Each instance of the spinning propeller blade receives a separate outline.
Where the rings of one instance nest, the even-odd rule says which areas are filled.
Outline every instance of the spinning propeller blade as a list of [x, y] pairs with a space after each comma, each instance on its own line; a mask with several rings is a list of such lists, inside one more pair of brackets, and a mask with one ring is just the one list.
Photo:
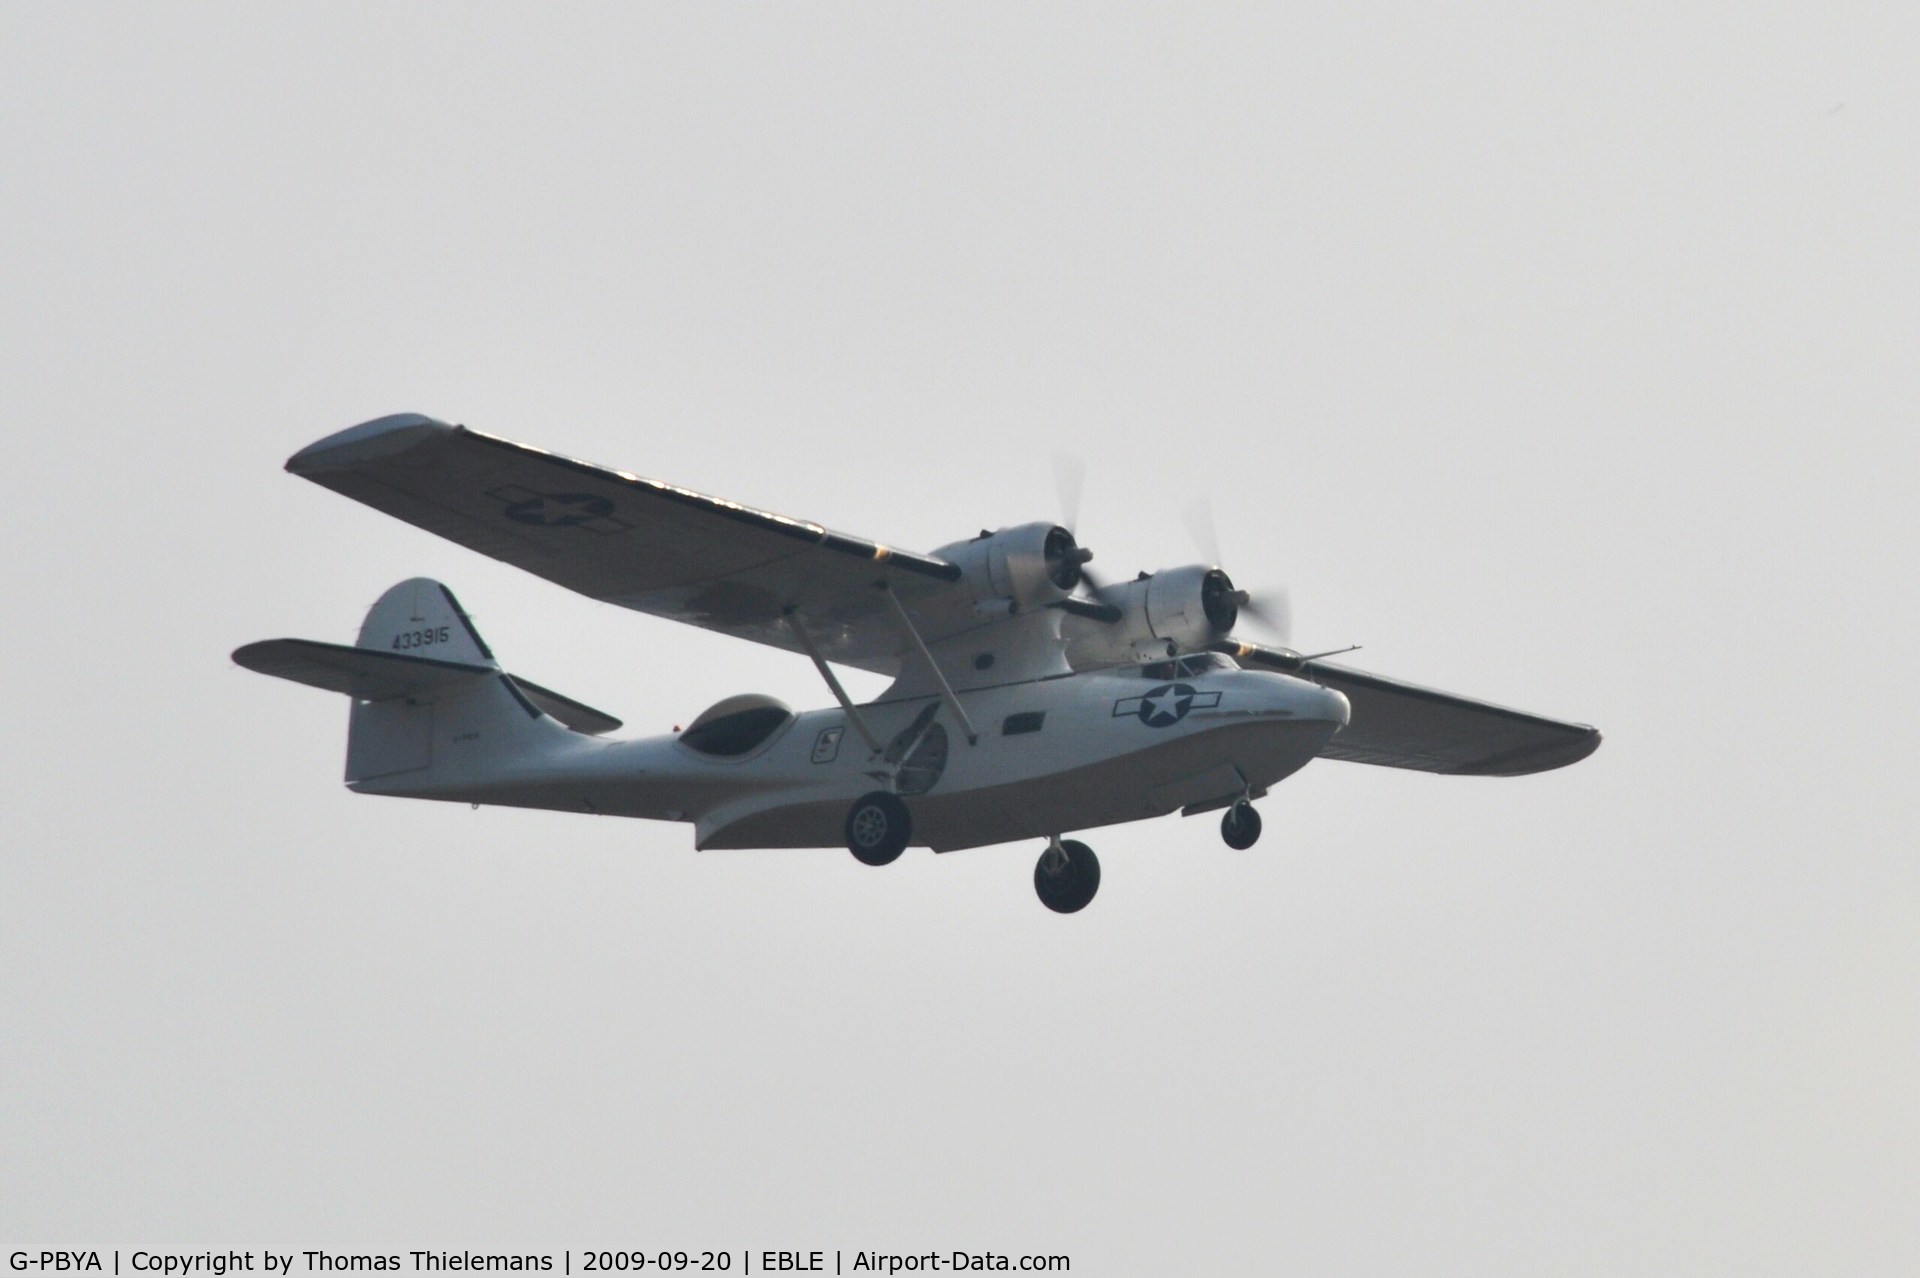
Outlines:
[[[1051, 457], [1062, 525], [1078, 538], [1078, 523], [1087, 470], [1085, 459], [1077, 454], [1055, 453]], [[1080, 577], [1090, 591], [1097, 595], [1107, 584], [1087, 565], [1093, 553], [1089, 550], [1080, 565]]]
[[1205, 498], [1197, 498], [1186, 507], [1183, 518], [1196, 546], [1209, 563], [1218, 566], [1222, 563], [1217, 530], [1210, 502]]
[[[1291, 606], [1287, 591], [1282, 587], [1255, 592], [1237, 590], [1236, 598], [1241, 616], [1254, 622], [1257, 628], [1267, 632], [1284, 648], [1290, 644], [1291, 624]], [[1212, 565], [1218, 566], [1223, 563], [1217, 529], [1210, 501], [1204, 497], [1190, 503], [1184, 512], [1184, 520], [1196, 546]]]
[[1051, 458], [1063, 527], [1078, 535], [1078, 518], [1086, 474], [1086, 464], [1083, 458], [1074, 454], [1054, 453]]
[[1240, 591], [1240, 611], [1242, 616], [1255, 622], [1258, 628], [1272, 635], [1282, 647], [1289, 647], [1291, 636], [1291, 614], [1290, 597], [1283, 587], [1256, 593]]

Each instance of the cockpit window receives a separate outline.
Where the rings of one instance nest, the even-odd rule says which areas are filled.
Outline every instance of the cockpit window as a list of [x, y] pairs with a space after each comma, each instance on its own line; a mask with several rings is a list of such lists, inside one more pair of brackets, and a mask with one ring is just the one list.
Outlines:
[[1192, 677], [1211, 671], [1235, 668], [1223, 655], [1210, 653], [1200, 653], [1169, 660], [1145, 664], [1138, 668], [1139, 677], [1154, 682], [1168, 682], [1176, 679]]
[[754, 693], [724, 699], [701, 714], [679, 737], [680, 743], [703, 754], [725, 758], [743, 756], [758, 748], [794, 719], [791, 708], [774, 698]]

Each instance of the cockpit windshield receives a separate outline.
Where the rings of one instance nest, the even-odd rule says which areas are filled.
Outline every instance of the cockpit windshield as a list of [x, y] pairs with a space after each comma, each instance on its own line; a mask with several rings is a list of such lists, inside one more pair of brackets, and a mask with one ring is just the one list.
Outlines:
[[1212, 653], [1199, 653], [1163, 661], [1144, 664], [1138, 668], [1138, 677], [1154, 682], [1163, 682], [1192, 677], [1211, 671], [1237, 669], [1226, 656]]

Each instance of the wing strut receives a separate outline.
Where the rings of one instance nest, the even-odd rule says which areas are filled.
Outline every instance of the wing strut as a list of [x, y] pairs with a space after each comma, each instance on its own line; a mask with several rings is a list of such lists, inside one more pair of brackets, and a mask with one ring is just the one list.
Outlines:
[[905, 610], [886, 581], [882, 581], [875, 584], [891, 606], [900, 624], [937, 683], [944, 701], [967, 735], [969, 745], [977, 745], [978, 734], [958, 700], [957, 695], [934, 659]]
[[796, 637], [858, 733], [867, 743], [872, 754], [882, 754], [882, 747], [823, 658], [795, 608], [790, 606], [784, 610], [785, 616]]

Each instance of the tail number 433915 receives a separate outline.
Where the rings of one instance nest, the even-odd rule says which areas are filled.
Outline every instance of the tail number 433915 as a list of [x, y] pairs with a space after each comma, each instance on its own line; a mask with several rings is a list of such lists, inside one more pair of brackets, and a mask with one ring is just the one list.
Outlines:
[[395, 650], [413, 649], [448, 642], [450, 638], [450, 625], [443, 625], [432, 628], [402, 632], [396, 635], [391, 646]]

